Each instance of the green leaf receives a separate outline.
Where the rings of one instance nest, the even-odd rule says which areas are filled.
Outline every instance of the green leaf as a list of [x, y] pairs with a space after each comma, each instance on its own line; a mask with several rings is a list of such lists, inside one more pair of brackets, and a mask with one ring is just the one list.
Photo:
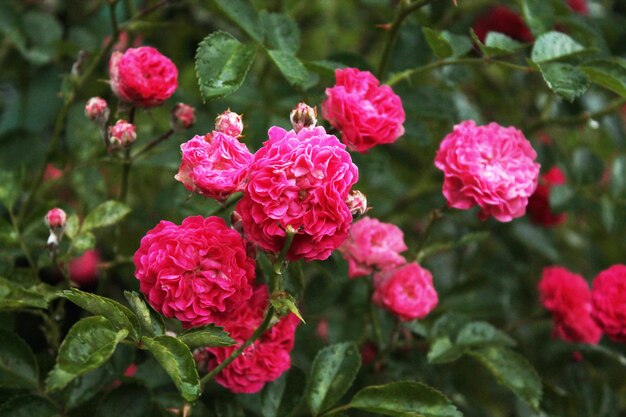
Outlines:
[[181, 333], [177, 338], [188, 346], [191, 350], [202, 347], [216, 347], [231, 346], [235, 344], [235, 342], [222, 327], [211, 324], [205, 326], [189, 329]]
[[428, 44], [433, 52], [437, 58], [441, 59], [449, 57], [453, 54], [453, 49], [447, 40], [442, 35], [442, 34], [427, 27], [423, 27], [422, 31]]
[[295, 298], [288, 293], [284, 293], [277, 297], [271, 297], [270, 301], [272, 305], [276, 310], [279, 316], [287, 315], [289, 311], [290, 312], [297, 316], [303, 323], [306, 323], [300, 313], [295, 303]]
[[46, 383], [46, 391], [52, 391], [61, 389], [77, 377], [101, 366], [110, 358], [119, 342], [125, 339], [128, 334], [126, 329], [117, 330], [109, 320], [100, 316], [95, 316], [82, 319], [71, 328], [60, 347], [55, 366], [49, 374]]
[[114, 300], [91, 293], [85, 292], [74, 288], [63, 292], [64, 297], [85, 310], [95, 315], [100, 315], [106, 318], [119, 330], [126, 329], [135, 342], [139, 340], [140, 324], [139, 320], [135, 314], [126, 307]]
[[611, 170], [611, 192], [614, 197], [618, 197], [622, 195], [626, 192], [626, 155], [619, 155], [613, 162]]
[[83, 232], [76, 236], [72, 241], [72, 252], [77, 253], [82, 253], [95, 247], [96, 239], [93, 233], [86, 231], [88, 232]]
[[573, 188], [566, 184], [564, 185], [553, 186], [550, 192], [549, 198], [549, 202], [550, 206], [555, 212], [559, 212], [567, 208], [572, 200], [576, 194]]
[[196, 52], [195, 63], [196, 72], [199, 82], [200, 91], [204, 99], [216, 99], [233, 93], [240, 88], [255, 57], [256, 51], [254, 47], [240, 42], [228, 33], [222, 32], [214, 32], [201, 41]]
[[34, 355], [29, 345], [13, 332], [6, 330], [0, 327], [0, 366], [0, 387], [9, 388], [15, 388], [32, 389], [37, 388], [39, 375], [38, 365]]
[[524, 19], [531, 30], [532, 34], [536, 37], [550, 30], [554, 27], [554, 11], [549, 1], [541, 0], [520, 0], [520, 6]]
[[160, 336], [153, 338], [145, 337], [141, 339], [145, 346], [169, 375], [178, 389], [182, 397], [187, 401], [193, 402], [200, 396], [201, 392], [200, 382], [193, 357], [191, 351], [182, 341], [170, 336]]
[[0, 407], [0, 417], [54, 417], [61, 416], [60, 411], [50, 402], [46, 399], [35, 395], [26, 395], [13, 398], [4, 403]]
[[427, 357], [429, 363], [434, 364], [440, 364], [452, 362], [460, 358], [464, 354], [466, 349], [464, 347], [453, 344], [449, 337], [438, 337], [431, 345]]
[[568, 58], [589, 51], [567, 35], [561, 32], [551, 31], [542, 35], [536, 40], [531, 53], [531, 60], [537, 64], [559, 60]]
[[471, 40], [467, 36], [454, 34], [448, 31], [444, 31], [440, 34], [446, 42], [451, 46], [453, 51], [452, 55], [455, 57], [461, 57], [465, 55], [473, 49], [473, 45]]
[[[63, 391], [64, 404], [67, 409], [73, 409], [83, 404], [99, 394], [100, 390], [105, 386], [109, 385], [115, 380], [115, 376], [108, 365], [112, 362], [108, 362], [103, 366], [93, 370], [75, 379], [70, 383], [66, 387]], [[114, 355], [118, 353], [117, 350]]]
[[46, 284], [40, 284], [26, 288], [17, 285], [12, 281], [0, 277], [0, 311], [5, 310], [11, 310], [30, 307], [41, 308], [47, 308], [49, 302], [60, 295], [60, 292], [53, 287]]
[[20, 188], [14, 174], [8, 171], [0, 170], [0, 203], [8, 208], [12, 208], [20, 193]]
[[357, 347], [354, 343], [342, 343], [329, 346], [319, 351], [315, 358], [310, 371], [306, 394], [306, 400], [313, 415], [316, 416], [328, 409], [339, 400], [351, 385], [361, 365], [361, 359], [359, 351]]
[[490, 52], [485, 55], [493, 56], [497, 55], [510, 54], [516, 52], [524, 48], [525, 45], [501, 33], [497, 32], [489, 32], [485, 39], [484, 49], [488, 50]]
[[600, 202], [601, 210], [601, 217], [602, 223], [607, 233], [611, 233], [615, 225], [616, 220], [615, 205], [609, 196], [603, 195]]
[[268, 50], [267, 52], [272, 60], [287, 80], [292, 86], [302, 85], [308, 80], [308, 73], [301, 61], [290, 52], [279, 50]]
[[260, 19], [256, 9], [255, 9], [250, 0], [215, 0], [215, 2], [220, 9], [236, 24], [253, 39], [260, 44], [263, 40], [264, 34]]
[[586, 92], [590, 84], [589, 80], [583, 71], [577, 67], [569, 64], [559, 63], [548, 63], [539, 65], [544, 80], [550, 89], [562, 97], [571, 102]]
[[72, 214], [68, 216], [66, 224], [65, 233], [66, 236], [71, 239], [74, 239], [78, 233], [80, 229], [80, 225], [78, 216], [76, 214]]
[[297, 368], [293, 368], [288, 372], [283, 374], [281, 377], [265, 386], [260, 394], [261, 406], [261, 413], [263, 417], [281, 417], [288, 416], [296, 407], [300, 401], [304, 393], [305, 383], [305, 376], [303, 371]]
[[625, 98], [626, 96], [626, 62], [622, 60], [600, 60], [585, 63], [581, 68], [589, 78], [593, 82], [614, 92]]
[[89, 213], [86, 216], [82, 226], [82, 233], [98, 228], [113, 225], [123, 219], [131, 210], [129, 206], [120, 202], [111, 200], [103, 203], [98, 206]]
[[296, 22], [288, 15], [280, 13], [270, 13], [266, 11], [262, 11], [259, 15], [264, 28], [266, 37], [266, 44], [269, 49], [281, 50], [295, 54], [298, 50], [300, 46], [300, 31]]
[[137, 383], [127, 383], [111, 391], [100, 400], [94, 417], [113, 417], [117, 416], [132, 417], [144, 417], [151, 416], [153, 405], [150, 391], [144, 386]]
[[31, 43], [46, 46], [49, 48], [53, 47], [53, 44], [61, 40], [63, 33], [63, 27], [52, 14], [43, 12], [33, 11], [31, 10], [24, 15], [23, 20], [23, 26], [26, 30], [26, 34]]
[[456, 344], [466, 347], [475, 347], [489, 345], [498, 345], [512, 347], [516, 345], [516, 342], [508, 335], [486, 322], [479, 321], [469, 323], [462, 328], [457, 337]]
[[138, 292], [124, 291], [124, 295], [128, 302], [131, 309], [137, 317], [142, 328], [151, 336], [159, 336], [164, 334], [166, 329], [163, 319], [159, 314], [151, 310]]
[[494, 375], [498, 382], [510, 389], [519, 397], [537, 410], [542, 396], [542, 388], [541, 381], [537, 373], [530, 363], [522, 356], [506, 348], [492, 346], [468, 352], [468, 353], [479, 361]]
[[394, 382], [384, 385], [367, 387], [359, 391], [350, 402], [350, 407], [382, 415], [398, 417], [461, 417], [462, 415], [451, 401], [445, 395], [431, 387], [418, 382]]

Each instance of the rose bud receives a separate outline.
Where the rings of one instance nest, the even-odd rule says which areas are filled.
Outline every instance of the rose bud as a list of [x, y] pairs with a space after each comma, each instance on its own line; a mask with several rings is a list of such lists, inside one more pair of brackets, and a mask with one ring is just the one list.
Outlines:
[[308, 106], [306, 103], [302, 102], [297, 104], [295, 108], [291, 111], [290, 116], [290, 120], [294, 129], [296, 133], [304, 128], [315, 127], [317, 120], [317, 108]]
[[217, 131], [236, 138], [240, 137], [243, 130], [243, 123], [242, 116], [228, 109], [217, 117], [215, 121], [215, 130]]

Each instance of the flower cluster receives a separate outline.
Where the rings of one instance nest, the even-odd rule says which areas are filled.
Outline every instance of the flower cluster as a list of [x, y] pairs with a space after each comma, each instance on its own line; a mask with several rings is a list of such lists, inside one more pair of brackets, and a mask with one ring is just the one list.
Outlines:
[[235, 207], [242, 219], [244, 234], [249, 240], [265, 250], [276, 253], [280, 252], [285, 244], [287, 229], [296, 233], [287, 256], [288, 260], [324, 260], [345, 240], [353, 217], [345, 201], [358, 177], [358, 171], [346, 149], [335, 136], [327, 134], [323, 127], [305, 128], [297, 133], [273, 126], [268, 132], [269, 138], [256, 153], [250, 166], [248, 180], [243, 197]]
[[367, 71], [360, 71], [355, 68], [337, 69], [335, 73], [336, 83], [334, 87], [326, 89], [326, 99], [322, 104], [322, 115], [332, 126], [341, 131], [342, 140], [351, 151], [364, 152], [376, 145], [392, 143], [404, 134], [405, 113], [400, 99], [389, 86], [381, 85], [374, 75]]
[[175, 317], [187, 327], [223, 322], [231, 317], [232, 311], [250, 298], [255, 274], [254, 269], [255, 261], [247, 256], [245, 244], [239, 233], [229, 228], [221, 218], [194, 216], [185, 218], [180, 226], [168, 221], [162, 221], [142, 238], [139, 248], [133, 258], [136, 269], [135, 275], [140, 282], [140, 288], [153, 308], [168, 317]]
[[444, 172], [443, 194], [452, 208], [467, 209], [477, 205], [481, 208], [480, 216], [483, 220], [491, 216], [503, 223], [524, 215], [528, 199], [536, 189], [540, 165], [535, 163], [536, 153], [521, 131], [511, 127], [506, 128], [494, 123], [479, 127], [471, 120], [456, 125], [452, 133], [448, 134], [441, 143], [435, 159], [435, 166]]
[[539, 287], [541, 301], [544, 307], [552, 313], [554, 320], [554, 335], [566, 341], [597, 344], [602, 336], [602, 332], [592, 319], [591, 292], [587, 283], [584, 278], [561, 267], [546, 267], [543, 271]]

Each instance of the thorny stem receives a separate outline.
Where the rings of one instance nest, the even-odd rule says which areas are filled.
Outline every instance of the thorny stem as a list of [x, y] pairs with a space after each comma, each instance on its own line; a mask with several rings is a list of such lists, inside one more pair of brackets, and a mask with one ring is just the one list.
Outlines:
[[429, 214], [429, 221], [423, 234], [420, 242], [417, 248], [416, 253], [416, 261], [419, 262], [424, 248], [428, 241], [432, 232], [434, 226], [436, 222], [443, 218], [445, 210], [448, 208], [448, 207], [432, 209]]
[[414, 76], [438, 68], [451, 65], [472, 65], [495, 64], [507, 68], [528, 73], [537, 71], [533, 67], [520, 65], [505, 61], [499, 60], [495, 60], [485, 57], [481, 58], [462, 58], [446, 60], [439, 60], [422, 66], [417, 68], [406, 70], [394, 75], [386, 81], [387, 85], [392, 86], [405, 79], [409, 80]]
[[140, 149], [133, 155], [133, 160], [144, 154], [152, 149], [156, 146], [168, 139], [174, 134], [174, 129], [170, 129], [165, 132], [160, 136], [155, 139]]
[[394, 47], [400, 29], [405, 19], [413, 12], [437, 0], [416, 0], [412, 2], [408, 0], [401, 0], [400, 6], [396, 15], [389, 29], [388, 37], [383, 52], [379, 65], [377, 73], [379, 79], [382, 79], [387, 69], [392, 51]]

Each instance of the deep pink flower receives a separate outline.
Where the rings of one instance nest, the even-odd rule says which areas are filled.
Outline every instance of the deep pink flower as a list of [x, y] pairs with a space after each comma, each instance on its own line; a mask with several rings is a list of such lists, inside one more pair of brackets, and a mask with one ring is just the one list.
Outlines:
[[434, 309], [438, 303], [438, 296], [434, 287], [431, 273], [413, 261], [398, 268], [386, 270], [374, 275], [375, 290], [373, 296], [373, 302], [378, 305], [387, 309], [404, 321], [411, 320], [424, 317]]
[[567, 0], [567, 2], [572, 11], [584, 15], [588, 15], [589, 11], [588, 5], [586, 0]]
[[[299, 324], [299, 320], [294, 314], [290, 313], [269, 329], [256, 341], [250, 346], [245, 349], [243, 353], [216, 376], [215, 381], [234, 393], [255, 393], [262, 389], [265, 383], [273, 381], [290, 368], [291, 364], [290, 353], [294, 344], [296, 328]], [[268, 305], [268, 288], [264, 285], [255, 289], [252, 298], [231, 314], [231, 320], [223, 325], [225, 329], [236, 342], [236, 346], [213, 348], [205, 349], [214, 356], [209, 362], [209, 370], [214, 368], [223, 361], [246, 340], [251, 337], [256, 328], [261, 324]]]
[[64, 228], [66, 224], [67, 218], [65, 211], [59, 208], [53, 208], [47, 212], [44, 219], [47, 226], [52, 229], [59, 228]]
[[175, 130], [188, 129], [193, 126], [196, 122], [196, 113], [194, 107], [183, 103], [177, 103], [174, 107], [171, 112], [171, 124]]
[[453, 131], [444, 138], [435, 157], [435, 166], [444, 172], [443, 193], [451, 207], [467, 210], [477, 204], [481, 209], [480, 216], [483, 220], [491, 216], [502, 222], [507, 222], [524, 215], [529, 198], [536, 189], [540, 165], [534, 162], [537, 155], [529, 142], [520, 131], [512, 127], [506, 128], [494, 123], [479, 127], [471, 120], [456, 125]]
[[562, 267], [547, 267], [543, 269], [541, 280], [538, 285], [543, 306], [552, 313], [554, 320], [554, 335], [566, 341], [597, 344], [602, 336], [602, 331], [594, 322], [591, 316], [592, 311], [591, 292], [587, 283], [584, 278]]
[[611, 339], [622, 342], [626, 342], [626, 265], [617, 264], [601, 272], [593, 281], [592, 298], [593, 307], [592, 316], [596, 322], [600, 327]]
[[492, 8], [476, 20], [473, 26], [473, 29], [480, 41], [484, 43], [489, 32], [499, 32], [521, 42], [533, 42], [533, 36], [530, 30], [520, 15], [506, 7], [501, 5]]
[[232, 311], [250, 298], [255, 274], [254, 260], [247, 257], [244, 241], [237, 232], [229, 228], [221, 218], [194, 216], [185, 218], [180, 226], [168, 221], [162, 221], [142, 238], [140, 246], [133, 258], [136, 269], [135, 275], [140, 281], [140, 288], [153, 308], [167, 317], [174, 317], [181, 321], [186, 328], [211, 323], [220, 323], [232, 317]]
[[124, 148], [128, 147], [133, 144], [136, 140], [137, 136], [136, 131], [136, 126], [124, 120], [118, 120], [116, 123], [108, 128], [108, 136], [109, 144], [112, 149]]
[[242, 216], [245, 237], [265, 250], [277, 253], [282, 251], [288, 226], [297, 232], [287, 256], [291, 260], [324, 260], [346, 239], [352, 216], [346, 202], [351, 186], [358, 180], [358, 168], [353, 164], [349, 154], [335, 136], [328, 135], [323, 127], [305, 128], [297, 133], [273, 126], [268, 132], [269, 138], [254, 156], [254, 161], [249, 170], [249, 176], [244, 195], [236, 207], [236, 211]]
[[101, 259], [98, 251], [94, 249], [95, 250], [89, 250], [85, 252], [79, 257], [70, 261], [69, 270], [71, 282], [72, 281], [81, 286], [88, 285], [94, 282], [98, 279], [98, 271], [97, 266]]
[[242, 116], [229, 109], [217, 116], [215, 123], [215, 130], [223, 133], [229, 136], [236, 138], [240, 137], [244, 128]]
[[91, 97], [87, 102], [85, 106], [85, 114], [87, 118], [100, 124], [104, 124], [108, 120], [110, 112], [107, 102], [103, 99], [99, 97]]
[[216, 131], [205, 136], [196, 136], [181, 145], [182, 161], [178, 172], [174, 178], [183, 183], [188, 190], [197, 192], [207, 197], [222, 201], [235, 192], [243, 190], [248, 167], [253, 160], [253, 156], [249, 151], [246, 146], [235, 138]]
[[341, 139], [351, 151], [364, 152], [375, 145], [391, 143], [404, 134], [405, 113], [400, 99], [389, 86], [381, 85], [374, 75], [367, 71], [360, 71], [354, 67], [335, 70], [336, 83], [334, 87], [326, 89], [326, 99], [322, 104], [322, 115], [332, 126], [341, 131]]
[[348, 237], [339, 248], [340, 252], [348, 262], [350, 278], [365, 276], [380, 270], [391, 268], [404, 264], [407, 260], [399, 253], [408, 249], [404, 241], [404, 236], [402, 230], [393, 224], [385, 223], [371, 217], [364, 217], [352, 224]]
[[535, 223], [547, 227], [551, 227], [556, 226], [564, 222], [566, 218], [566, 213], [554, 213], [551, 208], [549, 200], [552, 187], [556, 185], [562, 185], [566, 183], [566, 179], [564, 173], [557, 167], [553, 167], [546, 173], [541, 176], [537, 188], [529, 199], [527, 210], [531, 220]]
[[174, 93], [178, 85], [178, 70], [171, 60], [152, 47], [129, 48], [124, 52], [114, 52], [111, 56], [109, 64], [110, 81], [113, 92], [122, 100], [141, 107], [150, 107], [160, 105]]

